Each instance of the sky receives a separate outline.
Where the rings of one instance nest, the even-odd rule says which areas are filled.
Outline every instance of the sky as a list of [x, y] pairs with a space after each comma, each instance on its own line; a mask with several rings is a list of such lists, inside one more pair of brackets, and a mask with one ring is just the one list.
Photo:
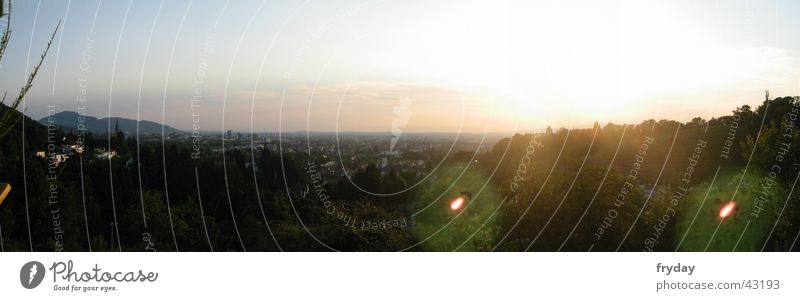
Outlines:
[[48, 106], [99, 117], [116, 116], [160, 122], [182, 129], [198, 127], [204, 131], [317, 131], [500, 132], [520, 132], [552, 127], [590, 127], [594, 122], [637, 123], [649, 118], [687, 121], [694, 117], [723, 116], [742, 104], [759, 105], [767, 88], [776, 96], [800, 95], [800, 18], [798, 1], [446, 1], [346, 1], [336, 0], [314, 1], [166, 1], [156, 0], [46, 1], [32, 0], [14, 2], [11, 42], [0, 67], [0, 88], [14, 94], [21, 86], [60, 20], [53, 46], [25, 102], [26, 114], [38, 120], [48, 114]]

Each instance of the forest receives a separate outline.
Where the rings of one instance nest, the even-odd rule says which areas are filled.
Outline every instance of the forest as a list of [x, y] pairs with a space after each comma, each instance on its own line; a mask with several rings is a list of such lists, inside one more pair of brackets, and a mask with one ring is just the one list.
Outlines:
[[[638, 124], [596, 124], [591, 129], [548, 129], [540, 133], [517, 134], [504, 139], [484, 152], [461, 152], [447, 155], [437, 169], [424, 176], [381, 169], [376, 163], [361, 168], [350, 178], [326, 179], [317, 171], [321, 162], [307, 153], [229, 150], [218, 153], [205, 149], [199, 158], [192, 158], [192, 144], [168, 141], [144, 143], [125, 133], [76, 133], [52, 129], [29, 118], [16, 122], [0, 144], [0, 181], [9, 183], [14, 189], [0, 207], [0, 235], [3, 251], [794, 251], [800, 227], [800, 202], [794, 189], [800, 172], [800, 134], [796, 128], [800, 99], [793, 97], [767, 98], [755, 108], [743, 104], [726, 116], [705, 120], [697, 117], [686, 123], [669, 120], [646, 120]], [[52, 158], [35, 155], [55, 142], [68, 144], [78, 142], [89, 149], [106, 148], [118, 152], [111, 160], [88, 151], [55, 165]], [[469, 194], [462, 208], [450, 208], [452, 198]]]

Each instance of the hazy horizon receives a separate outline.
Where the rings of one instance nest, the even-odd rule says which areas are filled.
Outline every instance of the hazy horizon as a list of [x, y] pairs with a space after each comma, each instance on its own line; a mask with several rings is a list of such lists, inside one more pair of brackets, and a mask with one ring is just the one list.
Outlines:
[[[792, 17], [800, 3], [713, 2], [619, 1], [614, 5], [584, 1], [557, 2], [530, 1], [408, 3], [400, 1], [327, 1], [321, 2], [263, 1], [195, 2], [191, 1], [67, 2], [47, 3], [30, 1], [14, 3], [12, 40], [0, 73], [4, 89], [14, 93], [24, 80], [60, 19], [62, 27], [25, 103], [28, 115], [37, 120], [47, 114], [47, 105], [55, 105], [57, 111], [77, 111], [78, 105], [85, 104], [85, 114], [101, 118], [110, 116], [155, 121], [185, 130], [198, 123], [202, 131], [262, 131], [455, 132], [524, 132], [547, 127], [583, 128], [594, 123], [638, 123], [646, 119], [688, 121], [695, 117], [711, 118], [726, 115], [740, 105], [758, 106], [767, 88], [775, 97], [797, 95], [800, 84], [800, 42], [786, 38], [800, 34], [800, 21]], [[86, 90], [86, 102], [75, 101], [82, 89]]]

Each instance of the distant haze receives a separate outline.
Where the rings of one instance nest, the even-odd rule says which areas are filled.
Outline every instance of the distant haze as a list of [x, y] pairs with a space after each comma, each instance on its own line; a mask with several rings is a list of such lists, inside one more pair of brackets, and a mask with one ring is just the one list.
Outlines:
[[185, 1], [15, 1], [12, 38], [0, 72], [0, 87], [10, 93], [19, 90], [60, 19], [62, 27], [25, 103], [26, 113], [36, 119], [44, 118], [49, 104], [61, 111], [79, 111], [92, 116], [148, 120], [182, 129], [200, 128], [204, 132], [322, 131], [415, 132], [517, 132], [550, 127], [589, 127], [594, 121], [624, 123], [653, 118], [687, 121], [696, 116], [708, 118], [727, 114], [739, 105], [761, 103], [766, 88], [776, 96], [800, 95], [800, 2], [794, 1], [602, 1], [342, 1]]

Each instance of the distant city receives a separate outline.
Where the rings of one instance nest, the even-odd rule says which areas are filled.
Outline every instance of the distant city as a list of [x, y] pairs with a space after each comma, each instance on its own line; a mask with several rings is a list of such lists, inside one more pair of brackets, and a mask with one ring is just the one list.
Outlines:
[[[377, 132], [269, 132], [247, 133], [230, 130], [224, 131], [185, 131], [150, 121], [140, 120], [137, 133], [137, 120], [116, 117], [99, 119], [66, 111], [43, 118], [39, 122], [52, 129], [57, 128], [73, 135], [65, 135], [76, 139], [64, 138], [56, 151], [34, 150], [36, 157], [46, 158], [57, 164], [65, 162], [72, 156], [88, 152], [98, 159], [112, 159], [118, 156], [117, 150], [101, 146], [89, 147], [79, 141], [81, 136], [91, 132], [97, 138], [107, 137], [109, 132], [137, 139], [140, 144], [163, 143], [174, 143], [192, 147], [191, 157], [197, 159], [204, 153], [218, 156], [228, 151], [237, 150], [247, 153], [259, 153], [264, 150], [274, 153], [289, 154], [299, 152], [309, 155], [312, 160], [319, 163], [320, 169], [326, 178], [337, 180], [342, 177], [350, 176], [372, 164], [380, 168], [383, 175], [390, 170], [421, 176], [448, 155], [463, 153], [478, 154], [486, 152], [501, 139], [511, 137], [511, 133], [406, 133], [399, 135]], [[129, 158], [127, 165], [135, 164], [135, 159]]]

